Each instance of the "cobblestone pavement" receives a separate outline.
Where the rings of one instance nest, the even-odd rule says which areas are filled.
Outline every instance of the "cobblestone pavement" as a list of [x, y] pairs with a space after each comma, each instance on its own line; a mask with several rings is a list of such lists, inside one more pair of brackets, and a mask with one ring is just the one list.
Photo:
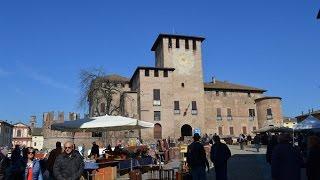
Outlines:
[[[265, 158], [266, 148], [262, 148], [261, 147], [260, 152], [256, 152], [255, 148], [246, 147], [244, 150], [240, 150], [240, 146], [229, 146], [230, 149], [232, 153], [232, 156], [228, 162], [228, 179], [231, 180], [271, 180], [271, 172], [269, 164], [266, 163]], [[213, 167], [208, 174], [208, 180], [215, 179], [215, 175]], [[302, 174], [302, 180], [306, 179], [304, 173], [304, 169]]]

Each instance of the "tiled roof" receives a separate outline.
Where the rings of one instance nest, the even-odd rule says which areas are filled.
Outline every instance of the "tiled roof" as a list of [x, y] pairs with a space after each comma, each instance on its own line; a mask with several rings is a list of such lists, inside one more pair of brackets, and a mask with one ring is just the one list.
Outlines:
[[215, 80], [214, 84], [213, 82], [208, 83], [204, 83], [204, 88], [206, 89], [223, 90], [243, 91], [261, 92], [262, 93], [266, 91], [266, 90], [258, 88], [242, 85], [231, 83], [225, 81], [221, 81]]

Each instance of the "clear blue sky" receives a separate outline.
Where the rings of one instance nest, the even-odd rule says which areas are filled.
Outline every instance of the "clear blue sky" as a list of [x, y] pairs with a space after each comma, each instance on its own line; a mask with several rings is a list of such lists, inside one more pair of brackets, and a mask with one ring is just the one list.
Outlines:
[[219, 1], [215, 0], [199, 1], [174, 1], [170, 0], [154, 1], [119, 1], [115, 3], [99, 0], [90, 1], [76, 0], [57, 0], [53, 1], [35, 0], [26, 1], [2, 0], [0, 6], [0, 119], [16, 122], [28, 122], [30, 115], [37, 115], [38, 121], [42, 121], [42, 113], [48, 111], [70, 111], [83, 112], [76, 108], [79, 95], [79, 83], [78, 76], [80, 69], [94, 67], [103, 66], [107, 73], [115, 73], [125, 76], [130, 77], [137, 66], [154, 66], [154, 55], [150, 49], [158, 33], [170, 33], [174, 31], [179, 34], [198, 35], [206, 37], [203, 47], [204, 77], [208, 82], [214, 74], [217, 79], [267, 89], [267, 95], [283, 97], [283, 108], [285, 116], [295, 116], [311, 108], [320, 109], [320, 44], [320, 20], [315, 19], [320, 6], [320, 2], [314, 0], [306, 1], [284, 0], [250, 0]]

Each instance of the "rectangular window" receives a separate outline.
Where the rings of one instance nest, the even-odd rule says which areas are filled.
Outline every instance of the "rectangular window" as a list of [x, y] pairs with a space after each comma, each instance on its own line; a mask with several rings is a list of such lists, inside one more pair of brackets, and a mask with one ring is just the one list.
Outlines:
[[247, 129], [244, 125], [242, 128], [242, 130], [243, 134], [247, 134]]
[[164, 70], [163, 75], [164, 77], [168, 77], [168, 71], [166, 70]]
[[196, 40], [193, 40], [193, 50], [196, 50], [197, 49], [196, 44]]
[[222, 127], [219, 127], [218, 130], [219, 132], [218, 133], [219, 135], [223, 135], [223, 131]]
[[229, 127], [230, 133], [230, 135], [234, 135], [234, 131], [233, 127]]
[[145, 76], [149, 76], [149, 70], [147, 68], [145, 71]]
[[158, 70], [154, 70], [154, 77], [159, 77], [159, 71]]
[[255, 117], [255, 109], [249, 109], [249, 117]]
[[196, 115], [197, 113], [197, 106], [196, 101], [192, 101], [192, 105], [191, 103], [192, 107], [191, 112], [192, 115]]
[[180, 112], [179, 101], [174, 101], [174, 114], [180, 114]]
[[188, 39], [185, 39], [185, 49], [189, 49], [189, 43]]
[[160, 111], [154, 111], [154, 121], [160, 121], [161, 119], [161, 115]]
[[172, 48], [172, 41], [171, 37], [169, 37], [168, 48]]
[[156, 106], [160, 106], [161, 105], [160, 96], [160, 89], [153, 89], [153, 105]]
[[269, 108], [267, 110], [267, 120], [269, 120], [273, 119], [272, 110], [273, 109]]
[[216, 116], [217, 120], [222, 120], [221, 112], [221, 108], [217, 108], [217, 118]]
[[177, 37], [176, 42], [176, 48], [180, 48], [179, 39]]
[[232, 113], [231, 108], [227, 108], [227, 118], [228, 120], [232, 120]]

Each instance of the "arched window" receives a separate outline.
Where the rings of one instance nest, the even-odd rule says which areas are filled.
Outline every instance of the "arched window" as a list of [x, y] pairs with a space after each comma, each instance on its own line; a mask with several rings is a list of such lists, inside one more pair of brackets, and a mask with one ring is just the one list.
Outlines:
[[154, 126], [154, 139], [162, 139], [162, 128], [160, 124], [158, 123], [157, 122]]
[[100, 106], [100, 113], [105, 113], [105, 103], [101, 103]]
[[19, 130], [21, 129], [17, 130], [17, 137], [21, 137], [21, 130]]

